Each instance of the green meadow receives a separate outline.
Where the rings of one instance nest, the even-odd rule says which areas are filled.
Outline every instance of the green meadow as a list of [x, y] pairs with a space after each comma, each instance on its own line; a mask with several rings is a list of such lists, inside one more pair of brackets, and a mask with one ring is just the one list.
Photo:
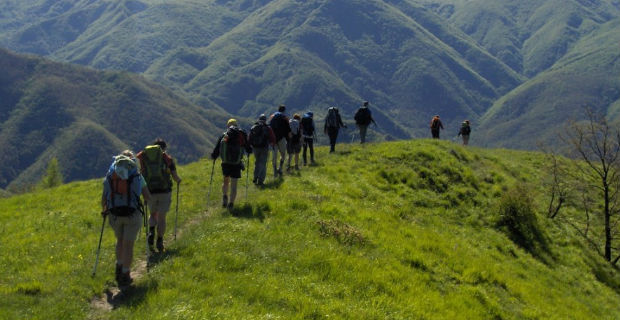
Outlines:
[[[106, 308], [106, 293], [114, 290], [114, 234], [106, 223], [97, 274], [91, 278], [102, 222], [100, 211], [101, 179], [66, 184], [52, 189], [0, 199], [0, 318], [7, 319], [616, 319], [620, 317], [620, 282], [618, 272], [593, 251], [571, 227], [546, 217], [545, 156], [540, 153], [494, 149], [465, 148], [452, 142], [424, 139], [363, 145], [337, 145], [337, 152], [329, 155], [324, 147], [317, 148], [317, 166], [306, 166], [275, 181], [269, 164], [267, 186], [260, 190], [251, 183], [246, 189], [246, 171], [240, 181], [236, 207], [231, 213], [221, 207], [221, 171], [217, 160], [211, 184], [212, 160], [205, 159], [178, 168], [183, 181], [179, 191], [177, 240], [173, 240], [176, 194], [168, 217], [167, 252], [152, 257], [148, 271], [142, 270], [124, 299], [111, 297]], [[514, 230], [506, 227], [505, 207], [513, 202], [528, 207], [528, 229], [521, 229], [517, 238]], [[145, 240], [143, 231], [135, 247], [135, 266], [145, 261]], [[568, 219], [579, 214], [573, 207], [561, 212]]]

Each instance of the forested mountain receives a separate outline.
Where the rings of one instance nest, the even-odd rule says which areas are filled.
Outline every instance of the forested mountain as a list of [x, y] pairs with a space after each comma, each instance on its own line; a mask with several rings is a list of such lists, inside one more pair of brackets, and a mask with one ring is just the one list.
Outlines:
[[0, 140], [3, 150], [0, 160], [0, 187], [20, 188], [22, 184], [31, 184], [41, 177], [50, 159], [56, 157], [66, 181], [103, 176], [113, 156], [126, 148], [138, 150], [158, 137], [167, 139], [172, 154], [182, 163], [197, 160], [213, 144], [213, 140], [227, 116], [224, 111], [199, 107], [190, 103], [161, 86], [148, 81], [139, 76], [126, 73], [94, 70], [88, 68], [52, 62], [38, 57], [17, 55], [0, 49]]
[[607, 117], [612, 123], [620, 121], [620, 51], [618, 45], [620, 41], [620, 20], [616, 19], [606, 24], [599, 30], [575, 44], [571, 51], [550, 68], [514, 90], [496, 103], [480, 121], [484, 132], [482, 142], [487, 145], [524, 148], [531, 148], [533, 141], [548, 142], [559, 141], [558, 134], [566, 128], [566, 121], [584, 119], [587, 108]]
[[444, 23], [440, 17], [413, 1], [405, 1], [396, 5], [386, 1], [204, 1], [173, 1], [83, 1], [55, 3], [38, 1], [10, 2], [7, 6], [15, 18], [4, 17], [1, 21], [7, 31], [1, 37], [2, 44], [18, 51], [49, 55], [55, 59], [106, 69], [118, 69], [138, 72], [178, 91], [200, 105], [212, 102], [235, 114], [250, 116], [273, 110], [275, 105], [285, 103], [294, 111], [312, 109], [320, 116], [331, 103], [340, 106], [348, 118], [363, 99], [375, 106], [381, 136], [404, 138], [425, 135], [428, 118], [435, 113], [442, 113], [449, 124], [465, 117], [477, 118], [501, 95], [522, 82], [520, 76], [481, 48], [461, 31]]
[[[225, 110], [237, 116], [252, 117], [273, 111], [281, 102], [288, 105], [291, 112], [314, 110], [320, 121], [328, 105], [338, 105], [349, 122], [360, 101], [369, 100], [379, 124], [370, 135], [375, 140], [428, 136], [428, 122], [433, 114], [440, 114], [446, 125], [444, 136], [456, 134], [459, 122], [468, 117], [474, 125], [473, 144], [534, 149], [539, 138], [554, 142], [554, 133], [569, 115], [576, 115], [584, 103], [592, 103], [597, 110], [613, 109], [614, 92], [620, 90], [614, 81], [606, 81], [615, 68], [602, 66], [596, 55], [583, 52], [606, 52], [610, 61], [619, 55], [616, 41], [605, 39], [619, 33], [620, 0], [534, 0], [513, 1], [505, 0], [308, 0], [244, 0], [222, 1], [168, 0], [80, 1], [8, 0], [0, 4], [0, 45], [16, 51], [44, 55], [59, 61], [81, 64], [99, 69], [132, 71], [172, 89], [179, 95], [201, 106]], [[583, 82], [591, 79], [608, 82], [606, 93], [595, 99], [557, 99], [570, 81]], [[573, 87], [571, 94], [580, 97], [597, 95], [596, 90], [584, 92], [593, 85]], [[540, 119], [552, 103], [562, 114], [561, 118]], [[579, 79], [557, 70], [568, 64], [579, 73]], [[543, 78], [547, 89], [539, 90]], [[348, 141], [352, 130], [343, 134]], [[497, 111], [512, 107], [511, 112]]]

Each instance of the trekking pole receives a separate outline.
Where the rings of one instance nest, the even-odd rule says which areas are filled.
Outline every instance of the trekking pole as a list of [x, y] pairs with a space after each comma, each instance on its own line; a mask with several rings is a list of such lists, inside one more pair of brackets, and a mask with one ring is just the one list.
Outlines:
[[148, 240], [149, 231], [148, 222], [148, 218], [149, 212], [147, 203], [145, 203], [143, 211], [145, 232], [145, 238], [146, 244], [145, 248], [146, 258], [146, 270], [148, 271], [149, 267], [150, 257], [150, 250]]
[[100, 237], [99, 241], [96, 255], [96, 259], [92, 273], [93, 278], [94, 277], [96, 273], [96, 271], [98, 264], [101, 246], [103, 233], [105, 225], [105, 221], [107, 216], [107, 214], [104, 214], [103, 217], [103, 221], [101, 229]]
[[355, 137], [355, 133], [352, 134], [351, 144], [353, 144]]
[[212, 189], [212, 185], [214, 172], [214, 168], [216, 159], [213, 159], [212, 165], [212, 169], [210, 179], [209, 187], [209, 191], [208, 193], [206, 203], [208, 208], [208, 204], [209, 202], [210, 196]]
[[248, 193], [249, 178], [249, 174], [250, 168], [249, 170], [250, 162], [250, 156], [248, 153], [247, 155], [246, 178], [245, 199], [247, 203]]
[[179, 199], [179, 193], [180, 185], [181, 184], [177, 183], [176, 203], [176, 207], [174, 231], [174, 239], [176, 242], [177, 228], [178, 215]]

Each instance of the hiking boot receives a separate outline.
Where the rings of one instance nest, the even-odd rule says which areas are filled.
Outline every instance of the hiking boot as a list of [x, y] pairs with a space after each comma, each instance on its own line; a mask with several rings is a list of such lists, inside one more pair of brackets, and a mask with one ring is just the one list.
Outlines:
[[116, 264], [115, 271], [115, 280], [118, 282], [122, 273], [122, 265], [120, 264]]
[[164, 252], [163, 237], [158, 237], [157, 239], [157, 243], [156, 245], [157, 249], [160, 253]]
[[149, 232], [147, 240], [149, 247], [151, 247], [152, 248], [154, 244], [154, 237], [155, 229], [154, 227], [150, 227], [149, 230]]
[[118, 286], [121, 287], [125, 287], [130, 285], [133, 281], [133, 280], [130, 275], [130, 272], [128, 271], [124, 273], [121, 273], [117, 281]]
[[225, 208], [227, 207], [228, 201], [227, 195], [223, 195], [222, 202], [222, 207]]
[[229, 202], [227, 207], [229, 211], [232, 211], [234, 206], [233, 203], [234, 202]]
[[301, 170], [300, 169], [298, 165], [295, 165], [294, 169], [297, 171]]

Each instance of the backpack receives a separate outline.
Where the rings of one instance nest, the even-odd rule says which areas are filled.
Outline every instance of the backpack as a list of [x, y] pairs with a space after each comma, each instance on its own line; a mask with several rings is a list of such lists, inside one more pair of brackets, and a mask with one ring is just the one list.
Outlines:
[[300, 141], [301, 137], [300, 123], [299, 121], [295, 119], [291, 119], [289, 123], [291, 128], [292, 136], [292, 141], [295, 142], [295, 143]]
[[262, 123], [258, 123], [253, 126], [250, 130], [250, 140], [249, 142], [252, 147], [259, 148], [264, 148], [268, 146], [269, 140], [269, 134], [267, 131], [268, 129], [266, 125]]
[[238, 128], [231, 126], [227, 130], [222, 138], [220, 142], [220, 156], [223, 163], [230, 164], [240, 164], [242, 159], [243, 155], [241, 148], [245, 143], [244, 135], [242, 130]]
[[284, 114], [278, 111], [274, 113], [269, 122], [269, 126], [271, 127], [274, 132], [278, 132], [284, 127], [283, 125], [283, 121], [286, 121], [285, 116]]
[[172, 188], [172, 183], [168, 165], [165, 160], [163, 151], [159, 145], [150, 145], [145, 148], [138, 156], [141, 162], [141, 170], [146, 181], [150, 192], [155, 193], [170, 192]]
[[328, 109], [328, 114], [326, 120], [327, 127], [339, 127], [338, 117], [337, 116], [337, 112], [335, 108], [332, 107]]
[[313, 120], [310, 116], [304, 115], [301, 120], [301, 126], [303, 130], [303, 135], [307, 137], [313, 137], [314, 131], [314, 127]]
[[467, 123], [463, 123], [461, 128], [460, 133], [462, 135], [469, 135], [471, 131], [471, 130], [470, 126]]
[[431, 122], [430, 128], [431, 127], [433, 129], [439, 129], [439, 121], [441, 121], [437, 118], [433, 118]]
[[[106, 175], [106, 180], [110, 188], [110, 192], [107, 196], [106, 200], [108, 209], [110, 210], [110, 213], [116, 216], [127, 216], [131, 214], [136, 210], [135, 206], [139, 201], [139, 195], [137, 195], [132, 184], [134, 180], [138, 176], [136, 163], [130, 158], [123, 155], [115, 156], [113, 162]], [[133, 198], [136, 202], [131, 202]]]
[[371, 123], [371, 113], [369, 109], [365, 107], [361, 107], [363, 108], [359, 108], [354, 117], [355, 120], [357, 124], [362, 125], [367, 125]]

